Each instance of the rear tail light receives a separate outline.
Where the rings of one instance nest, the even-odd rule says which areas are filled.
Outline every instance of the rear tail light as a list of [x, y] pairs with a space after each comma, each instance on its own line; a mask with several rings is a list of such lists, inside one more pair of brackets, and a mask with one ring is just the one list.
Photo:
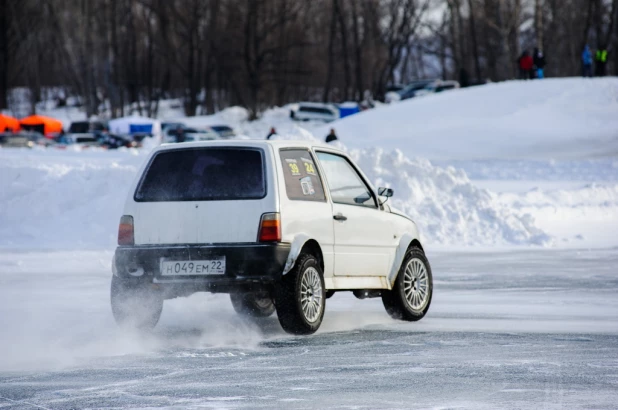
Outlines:
[[129, 215], [123, 215], [120, 220], [119, 228], [118, 233], [118, 245], [134, 245], [134, 228], [133, 217]]
[[277, 242], [281, 241], [281, 222], [279, 213], [267, 213], [262, 215], [261, 219], [258, 240], [260, 242]]

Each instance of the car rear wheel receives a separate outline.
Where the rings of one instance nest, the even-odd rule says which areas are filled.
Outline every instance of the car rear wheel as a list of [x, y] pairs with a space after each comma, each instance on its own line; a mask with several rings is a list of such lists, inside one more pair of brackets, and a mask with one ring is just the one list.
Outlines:
[[324, 315], [326, 296], [322, 270], [316, 258], [310, 254], [301, 254], [292, 270], [286, 274], [275, 288], [275, 303], [279, 322], [285, 331], [292, 334], [305, 335], [311, 334], [318, 330]]
[[121, 326], [145, 330], [154, 328], [158, 322], [162, 312], [164, 298], [160, 291], [150, 288], [149, 284], [141, 283], [136, 284], [124, 280], [114, 275], [111, 284], [111, 306], [113, 315], [117, 324]]
[[386, 290], [382, 291], [382, 297], [383, 303], [388, 314], [395, 319], [409, 321], [417, 321], [423, 318], [428, 311], [432, 298], [433, 286], [431, 269], [428, 261], [422, 250], [418, 248], [411, 248], [407, 253], [404, 259], [392, 290]]
[[271, 316], [275, 311], [275, 306], [271, 297], [266, 294], [244, 293], [233, 293], [229, 295], [235, 311], [239, 314], [245, 316], [257, 318]]

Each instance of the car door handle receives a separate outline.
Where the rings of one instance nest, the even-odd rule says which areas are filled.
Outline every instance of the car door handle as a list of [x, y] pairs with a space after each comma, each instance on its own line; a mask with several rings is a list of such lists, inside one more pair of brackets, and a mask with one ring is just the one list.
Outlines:
[[346, 221], [347, 219], [347, 217], [346, 217], [340, 213], [339, 213], [335, 215], [334, 214], [333, 218], [338, 221]]

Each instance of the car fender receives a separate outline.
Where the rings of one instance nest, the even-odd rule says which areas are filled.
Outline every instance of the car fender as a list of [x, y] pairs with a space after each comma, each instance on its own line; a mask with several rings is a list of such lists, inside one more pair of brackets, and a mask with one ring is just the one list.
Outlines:
[[401, 236], [398, 247], [397, 247], [392, 267], [388, 275], [387, 280], [391, 288], [394, 287], [395, 282], [402, 263], [407, 251], [411, 243], [416, 239], [418, 242], [418, 238], [414, 235], [410, 233], [406, 233]]
[[293, 268], [298, 257], [303, 247], [307, 241], [311, 239], [311, 237], [304, 233], [300, 233], [295, 235], [291, 245], [291, 247], [282, 275], [286, 274]]

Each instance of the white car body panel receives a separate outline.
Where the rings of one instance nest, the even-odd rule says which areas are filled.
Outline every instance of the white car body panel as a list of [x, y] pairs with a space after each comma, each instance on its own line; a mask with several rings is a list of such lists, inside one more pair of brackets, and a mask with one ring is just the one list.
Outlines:
[[[417, 226], [410, 219], [390, 212], [388, 205], [381, 209], [332, 203], [327, 183], [315, 151], [328, 152], [349, 158], [346, 154], [338, 150], [306, 141], [274, 141], [220, 140], [214, 141], [162, 145], [153, 151], [151, 159], [144, 164], [138, 178], [133, 184], [124, 209], [124, 214], [134, 216], [135, 245], [250, 243], [257, 242], [260, 219], [263, 213], [279, 212], [281, 217], [282, 242], [290, 243], [291, 247], [283, 274], [290, 271], [307, 242], [314, 241], [319, 245], [323, 259], [325, 287], [330, 290], [343, 289], [391, 289], [407, 249], [414, 240], [419, 241]], [[153, 156], [160, 151], [201, 147], [246, 147], [262, 149], [267, 192], [263, 199], [247, 200], [161, 202], [135, 202], [134, 194]], [[279, 150], [292, 148], [305, 149], [310, 151], [323, 183], [326, 202], [288, 199]], [[332, 216], [340, 212], [349, 219], [343, 222], [335, 221]], [[361, 170], [354, 166], [364, 181], [368, 181]], [[369, 187], [375, 195], [376, 190], [368, 183]]]
[[[125, 215], [132, 215], [134, 219], [135, 245], [176, 244], [246, 243], [256, 242], [262, 213], [278, 212], [278, 195], [277, 182], [273, 171], [274, 167], [269, 147], [249, 142], [245, 142], [242, 146], [263, 149], [267, 192], [266, 197], [262, 199], [250, 200], [204, 201], [158, 202], [136, 202], [133, 197], [140, 180], [135, 180], [125, 206]], [[209, 143], [197, 142], [163, 145], [153, 152], [152, 157], [159, 151], [203, 146]], [[224, 146], [232, 144], [215, 144], [211, 146]]]

